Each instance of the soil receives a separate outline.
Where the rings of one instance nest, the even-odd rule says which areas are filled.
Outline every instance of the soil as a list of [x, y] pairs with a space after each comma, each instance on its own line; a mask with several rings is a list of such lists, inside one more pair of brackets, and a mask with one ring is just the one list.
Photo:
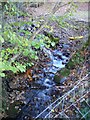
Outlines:
[[[81, 2], [77, 3], [74, 4], [76, 4], [78, 8], [75, 9], [77, 9], [75, 13], [74, 13], [72, 17], [76, 19], [77, 20], [89, 21], [89, 15], [88, 17], [89, 11], [89, 5], [90, 3], [84, 3], [86, 2], [80, 3]], [[32, 7], [27, 8], [27, 11], [31, 13], [32, 15], [33, 13], [33, 17], [36, 17], [46, 15], [50, 13], [55, 4], [54, 2], [48, 2], [48, 4], [46, 3], [39, 7], [35, 8], [30, 8]], [[63, 15], [67, 10], [69, 6], [70, 5], [66, 5], [62, 7], [55, 13], [57, 16]]]
[[[54, 58], [48, 57], [44, 56], [44, 52], [42, 56], [42, 52], [41, 50], [40, 58], [42, 57], [37, 65], [33, 70], [34, 71], [34, 75], [32, 77], [34, 76], [34, 82], [33, 80], [29, 81], [30, 79], [27, 77], [26, 79], [24, 75], [19, 76], [15, 76], [9, 84], [12, 90], [9, 94], [10, 104], [8, 114], [14, 117], [15, 113], [19, 113], [16, 119], [17, 120], [26, 119], [28, 120], [29, 118], [34, 116], [35, 117], [41, 112], [45, 109], [45, 107], [49, 105], [52, 102], [58, 97], [59, 97], [70, 89], [71, 88], [65, 86], [73, 85], [77, 78], [75, 75], [77, 74], [77, 70], [78, 69], [69, 71], [71, 72], [70, 76], [66, 79], [61, 76], [61, 86], [57, 86], [51, 79], [53, 78], [53, 71], [56, 73], [58, 71], [56, 70], [59, 60], [60, 62], [61, 57], [64, 56], [63, 62], [61, 65], [65, 62], [64, 59], [66, 59], [64, 55], [63, 54], [67, 53], [71, 54], [76, 50], [81, 48], [82, 42], [82, 41], [73, 41], [71, 40], [70, 42], [69, 38], [71, 35], [74, 36], [84, 36], [89, 33], [88, 32], [87, 28], [88, 26], [87, 24], [88, 18], [86, 13], [88, 12], [88, 7], [87, 9], [88, 4], [86, 3], [79, 3], [78, 5], [79, 7], [77, 11], [72, 18], [75, 18], [74, 21], [69, 21], [69, 24], [73, 24], [79, 28], [77, 29], [71, 29], [67, 28], [66, 31], [64, 28], [60, 34], [61, 29], [55, 24], [51, 23], [49, 23], [53, 25], [54, 29], [55, 30], [53, 35], [57, 35], [61, 40], [57, 46], [56, 51], [51, 49], [46, 51], [48, 53], [47, 56], [53, 55]], [[48, 11], [50, 14], [51, 7], [55, 4], [53, 3], [49, 3], [47, 4], [49, 5], [45, 4], [37, 8], [34, 8], [30, 7], [25, 10], [29, 11], [31, 14], [33, 10], [33, 17], [38, 17], [42, 15], [48, 14]], [[62, 9], [57, 11], [56, 14], [58, 16], [63, 15], [68, 7], [69, 6], [64, 6], [66, 7], [62, 7]], [[86, 40], [85, 43], [87, 40], [87, 36], [84, 38], [80, 40]], [[53, 58], [54, 60], [54, 67], [52, 64]], [[60, 88], [62, 87], [66, 87], [66, 89]], [[80, 70], [81, 71], [82, 69], [82, 64]], [[58, 54], [62, 53], [62, 56]], [[85, 67], [89, 66], [87, 62], [87, 66]], [[65, 83], [62, 85], [63, 81]], [[79, 21], [78, 23], [77, 21], [78, 19]], [[49, 70], [46, 69], [49, 68]], [[86, 73], [87, 72], [83, 73], [86, 74]], [[84, 13], [83, 15], [81, 14]], [[80, 14], [81, 16], [78, 15]], [[87, 69], [86, 67], [85, 70]], [[51, 70], [52, 70], [52, 71], [48, 71]], [[48, 74], [49, 72], [49, 76]], [[40, 109], [39, 107], [40, 105]]]

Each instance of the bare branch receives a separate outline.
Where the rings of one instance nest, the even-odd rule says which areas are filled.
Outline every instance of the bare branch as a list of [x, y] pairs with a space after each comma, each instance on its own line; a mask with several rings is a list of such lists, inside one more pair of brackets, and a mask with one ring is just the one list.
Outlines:
[[10, 59], [10, 62], [14, 61], [17, 57], [20, 57], [18, 56], [22, 53], [20, 53], [15, 55]]
[[[52, 9], [51, 12], [45, 20], [45, 23], [35, 32], [37, 33], [33, 33], [35, 34], [29, 39], [32, 40], [36, 37], [36, 36], [45, 26], [46, 24], [47, 26], [48, 21], [49, 23], [48, 17], [52, 15], [52, 14], [56, 14], [55, 13], [60, 7], [61, 1], [60, 3], [58, 2], [57, 1], [55, 5]], [[58, 3], [59, 3], [59, 7], [58, 8]]]
[[[45, 27], [45, 24], [46, 26], [49, 21], [48, 18], [49, 17], [54, 14], [56, 13], [59, 8], [64, 6], [68, 4], [69, 3], [66, 3], [62, 5], [61, 4], [62, 2], [61, 1], [63, 0], [56, 2], [50, 13], [46, 19], [43, 21], [45, 21], [43, 25], [38, 29], [30, 39], [30, 40], [34, 40], [34, 38], [35, 38], [37, 34], [39, 34], [41, 30]], [[16, 59], [18, 57], [20, 57], [18, 56], [22, 53], [18, 53], [20, 54], [17, 54], [10, 59], [10, 61], [12, 61]], [[70, 9], [70, 8], [69, 7], [69, 9]], [[70, 58], [71, 58], [71, 57], [70, 56]]]

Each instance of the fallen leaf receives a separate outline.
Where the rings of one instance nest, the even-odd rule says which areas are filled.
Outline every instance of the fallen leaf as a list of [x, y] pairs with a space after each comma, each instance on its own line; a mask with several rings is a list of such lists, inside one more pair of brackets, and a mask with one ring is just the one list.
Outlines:
[[82, 36], [77, 36], [75, 37], [69, 37], [70, 40], [74, 40], [81, 39], [84, 37]]

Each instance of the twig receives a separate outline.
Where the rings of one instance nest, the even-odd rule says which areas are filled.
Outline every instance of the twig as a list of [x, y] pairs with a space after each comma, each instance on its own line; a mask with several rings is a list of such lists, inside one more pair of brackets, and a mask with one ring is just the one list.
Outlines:
[[39, 28], [30, 39], [31, 40], [33, 40], [36, 36], [44, 27], [47, 23], [47, 22]]
[[[47, 21], [35, 32], [37, 33], [33, 33], [35, 34], [29, 39], [32, 40], [36, 37], [36, 36], [44, 27], [49, 21], [48, 18], [44, 20]], [[53, 8], [48, 16], [48, 17], [52, 15], [52, 14], [56, 14], [54, 13], [60, 8], [57, 9], [56, 9], [59, 2], [57, 2]], [[58, 6], [60, 7], [60, 5]], [[60, 3], [61, 3], [61, 2], [60, 1]]]
[[[74, 87], [74, 88], [69, 91], [69, 92], [66, 93], [66, 96], [64, 95], [61, 101], [52, 108], [55, 109], [63, 100], [67, 95], [70, 94], [72, 91], [75, 90], [79, 84], [82, 85], [80, 84], [83, 80], [85, 80], [86, 77], [89, 75], [87, 74], [85, 77], [82, 78], [81, 80], [78, 80], [78, 83]], [[52, 111], [51, 111], [44, 117], [47, 118], [48, 115], [50, 115], [50, 114]], [[65, 97], [64, 96], [65, 96]], [[76, 103], [76, 102], [75, 102]], [[73, 104], [73, 103], [72, 103]], [[71, 105], [70, 106], [71, 106]]]
[[18, 56], [22, 53], [20, 53], [15, 55], [10, 59], [10, 62], [14, 61], [17, 57], [20, 57]]

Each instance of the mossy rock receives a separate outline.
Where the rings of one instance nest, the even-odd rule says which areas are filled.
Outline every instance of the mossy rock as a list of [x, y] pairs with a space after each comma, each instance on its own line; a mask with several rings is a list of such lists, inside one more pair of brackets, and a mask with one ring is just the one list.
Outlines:
[[66, 68], [63, 68], [60, 72], [61, 75], [65, 77], [66, 77], [70, 74], [70, 70]]
[[81, 51], [77, 51], [75, 54], [70, 60], [66, 66], [68, 69], [74, 69], [76, 65], [79, 65], [84, 62], [84, 57], [81, 52], [84, 52], [80, 50]]
[[70, 74], [70, 70], [66, 68], [64, 68], [62, 69], [56, 73], [59, 73], [54, 76], [54, 81], [58, 84], [61, 82], [59, 81], [63, 79], [62, 78], [66, 77]]
[[63, 77], [67, 77], [70, 73], [70, 70], [75, 69], [75, 68], [77, 65], [81, 65], [84, 61], [85, 60], [84, 55], [83, 53], [85, 49], [89, 46], [90, 46], [90, 37], [89, 35], [88, 41], [84, 44], [82, 49], [78, 50], [73, 56], [67, 64], [66, 67], [57, 72], [58, 73], [54, 76], [54, 80], [56, 83], [60, 83], [60, 81]]
[[59, 84], [60, 83], [60, 79], [61, 79], [59, 75], [55, 75], [54, 78], [55, 83]]

